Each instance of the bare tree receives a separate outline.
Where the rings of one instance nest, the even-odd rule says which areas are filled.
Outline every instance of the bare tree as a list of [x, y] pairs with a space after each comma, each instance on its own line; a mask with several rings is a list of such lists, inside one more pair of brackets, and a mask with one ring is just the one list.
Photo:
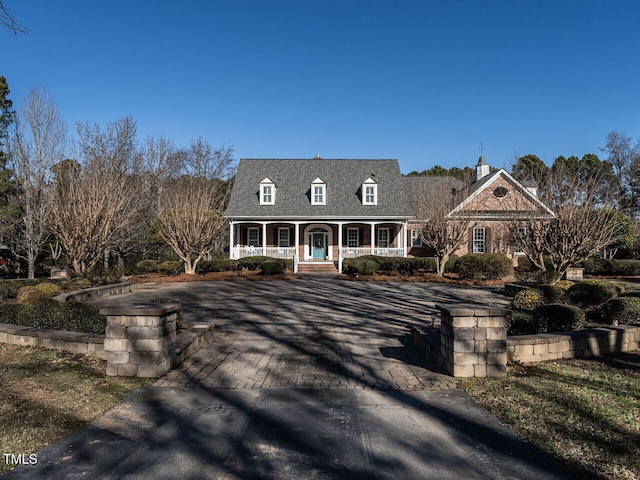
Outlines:
[[18, 188], [16, 193], [20, 214], [17, 219], [17, 254], [27, 261], [29, 278], [35, 278], [35, 262], [40, 251], [47, 238], [47, 229], [46, 222], [50, 206], [46, 198], [52, 166], [63, 159], [66, 146], [66, 126], [57, 107], [46, 91], [41, 88], [30, 93], [16, 119], [15, 126], [9, 138], [9, 149], [10, 167], [13, 171]]
[[5, 6], [3, 1], [0, 0], [0, 23], [6, 27], [15, 35], [19, 33], [27, 34], [29, 30], [21, 25], [14, 17], [10, 12], [10, 10]]
[[437, 268], [437, 275], [443, 276], [446, 263], [452, 254], [465, 244], [471, 220], [462, 212], [452, 215], [453, 210], [464, 200], [464, 189], [462, 183], [450, 177], [406, 177], [405, 181], [411, 181], [408, 200], [410, 208], [421, 228], [421, 239], [424, 245], [432, 250], [436, 256]]
[[598, 255], [606, 248], [624, 240], [629, 234], [629, 220], [615, 208], [614, 191], [605, 196], [601, 187], [602, 179], [602, 172], [595, 171], [585, 180], [584, 174], [558, 168], [548, 175], [540, 192], [540, 199], [554, 212], [554, 218], [546, 219], [533, 215], [512, 220], [509, 227], [512, 243], [529, 258], [531, 262], [541, 270], [548, 273], [548, 279], [552, 284], [561, 279], [568, 267], [580, 261]]
[[195, 274], [198, 263], [216, 247], [215, 239], [225, 227], [224, 211], [230, 190], [230, 186], [228, 180], [233, 168], [232, 150], [224, 147], [214, 150], [205, 142], [199, 139], [191, 144], [191, 148], [185, 152], [185, 166], [187, 171], [180, 178], [167, 182], [158, 198], [157, 231], [163, 239], [174, 251], [185, 264], [185, 273]]
[[69, 162], [56, 168], [56, 177], [51, 190], [51, 210], [48, 221], [48, 225], [62, 245], [70, 260], [76, 274], [85, 275], [96, 267], [103, 260], [105, 250], [126, 241], [133, 227], [149, 204], [149, 196], [141, 185], [139, 172], [135, 172], [136, 158], [136, 124], [131, 118], [126, 118], [105, 127], [85, 125], [78, 125], [80, 163]]

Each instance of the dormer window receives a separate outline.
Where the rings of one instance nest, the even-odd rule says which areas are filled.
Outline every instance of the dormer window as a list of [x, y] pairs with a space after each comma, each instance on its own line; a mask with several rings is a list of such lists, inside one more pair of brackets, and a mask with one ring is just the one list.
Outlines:
[[377, 190], [378, 184], [370, 177], [362, 183], [362, 205], [377, 205]]
[[269, 178], [265, 178], [260, 184], [260, 205], [275, 205], [275, 196], [276, 192], [275, 183], [271, 180]]
[[318, 178], [311, 183], [311, 205], [326, 205], [326, 183], [319, 178]]

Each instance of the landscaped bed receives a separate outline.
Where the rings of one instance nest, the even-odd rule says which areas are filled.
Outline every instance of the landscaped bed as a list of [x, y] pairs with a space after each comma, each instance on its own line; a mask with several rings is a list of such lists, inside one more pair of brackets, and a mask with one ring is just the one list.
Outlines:
[[459, 379], [459, 385], [478, 400], [487, 409], [521, 436], [558, 460], [575, 478], [629, 480], [640, 478], [640, 351], [595, 359], [577, 359], [545, 363], [534, 366], [510, 366], [506, 378]]
[[[31, 454], [75, 431], [97, 418], [116, 405], [134, 388], [151, 384], [154, 380], [137, 378], [105, 377], [106, 363], [94, 356], [76, 355], [39, 349], [0, 344], [0, 442], [3, 454]], [[10, 470], [13, 466], [4, 461], [0, 465], [0, 474]]]

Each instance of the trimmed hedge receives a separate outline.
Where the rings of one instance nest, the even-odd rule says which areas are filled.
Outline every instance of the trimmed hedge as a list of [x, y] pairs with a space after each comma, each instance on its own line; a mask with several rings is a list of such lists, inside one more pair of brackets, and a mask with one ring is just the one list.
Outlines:
[[198, 264], [197, 268], [197, 272], [201, 274], [205, 274], [211, 272], [220, 272], [240, 270], [240, 266], [239, 261], [235, 260], [227, 259], [213, 259], [215, 260], [202, 261]]
[[380, 265], [374, 260], [369, 258], [363, 257], [357, 257], [359, 258], [347, 259], [343, 260], [343, 272], [350, 275], [359, 274], [366, 275], [370, 275], [376, 272], [380, 269]]
[[546, 303], [544, 294], [541, 289], [535, 288], [528, 288], [530, 289], [523, 290], [517, 293], [512, 300], [511, 305], [513, 309], [533, 309]]
[[272, 257], [262, 256], [248, 256], [250, 257], [245, 257], [238, 260], [238, 264], [240, 269], [244, 269], [252, 271], [254, 270], [258, 270], [263, 262], [274, 259]]
[[598, 308], [598, 315], [603, 322], [611, 325], [635, 323], [640, 323], [640, 298], [629, 296], [624, 297], [612, 298]]
[[[432, 273], [436, 272], [436, 262], [434, 257], [415, 257], [411, 258], [393, 257], [386, 257], [371, 255], [365, 255], [354, 258], [348, 258], [343, 260], [343, 272], [347, 274], [370, 274], [378, 272], [395, 275], [403, 275], [412, 276], [424, 273]], [[445, 272], [453, 272], [458, 258], [453, 255], [447, 262], [445, 266]], [[363, 262], [369, 262], [364, 266]], [[376, 263], [379, 266], [375, 267]]]
[[616, 259], [612, 260], [606, 259], [592, 258], [580, 262], [578, 266], [585, 268], [584, 273], [590, 275], [613, 276], [640, 276], [640, 260], [620, 260]]
[[586, 315], [584, 311], [576, 306], [560, 304], [551, 304], [538, 307], [533, 311], [544, 332], [552, 332], [578, 330], [584, 327], [586, 320]]
[[566, 293], [569, 300], [572, 304], [585, 308], [594, 307], [604, 303], [613, 298], [617, 297], [619, 293], [618, 288], [609, 282], [601, 280], [588, 280], [579, 282], [569, 288]]
[[475, 254], [473, 253], [462, 256], [457, 260], [455, 270], [462, 279], [489, 280], [501, 279], [510, 274], [512, 270], [511, 260], [503, 254], [491, 253]]
[[158, 271], [163, 274], [171, 276], [180, 274], [184, 269], [182, 261], [165, 261], [158, 264]]
[[0, 323], [6, 323], [45, 329], [62, 330], [96, 334], [105, 334], [106, 324], [106, 317], [99, 314], [99, 308], [89, 304], [78, 302], [59, 302], [47, 299], [31, 305], [13, 304], [0, 304]]
[[159, 267], [160, 263], [157, 260], [149, 259], [138, 261], [135, 266], [136, 268], [136, 272], [141, 273], [155, 273], [159, 271]]

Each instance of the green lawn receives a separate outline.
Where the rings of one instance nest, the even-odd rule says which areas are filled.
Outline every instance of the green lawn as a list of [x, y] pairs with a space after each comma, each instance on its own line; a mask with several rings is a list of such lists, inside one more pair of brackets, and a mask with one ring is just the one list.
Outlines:
[[526, 367], [522, 366], [510, 367], [506, 377], [494, 379], [465, 379], [460, 382], [461, 387], [473, 396], [490, 411], [524, 438], [555, 458], [577, 479], [640, 479], [640, 351], [595, 359], [565, 360]]

